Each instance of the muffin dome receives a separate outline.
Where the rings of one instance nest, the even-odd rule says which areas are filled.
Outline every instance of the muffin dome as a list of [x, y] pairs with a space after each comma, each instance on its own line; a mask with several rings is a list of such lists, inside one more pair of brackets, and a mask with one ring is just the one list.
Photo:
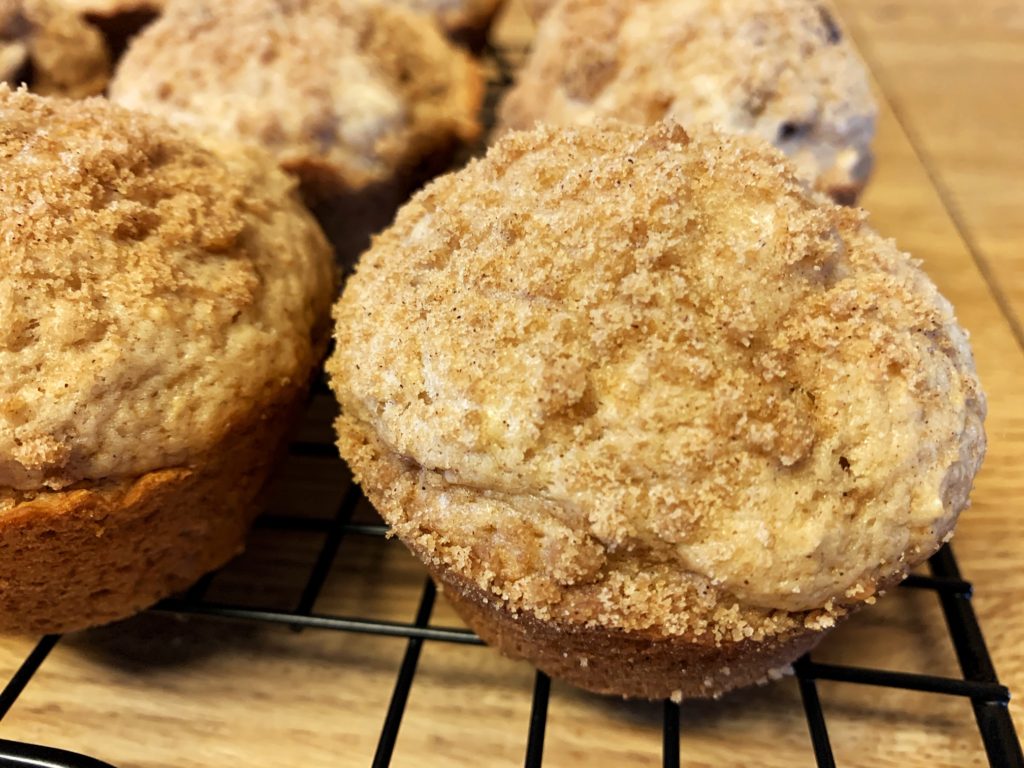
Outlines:
[[663, 119], [689, 125], [711, 123], [726, 131], [758, 136], [776, 145], [792, 159], [801, 175], [842, 202], [852, 202], [866, 182], [871, 165], [870, 142], [873, 135], [876, 111], [864, 65], [825, 4], [813, 0], [563, 0], [543, 17], [530, 58], [500, 111], [506, 128], [527, 129], [537, 121], [559, 125], [587, 123], [603, 116], [646, 125]]
[[62, 488], [84, 480], [134, 477], [160, 467], [185, 465], [212, 446], [247, 414], [270, 402], [282, 388], [302, 389], [319, 352], [314, 343], [332, 297], [334, 278], [330, 252], [315, 222], [302, 208], [291, 182], [263, 152], [195, 139], [166, 126], [155, 118], [128, 112], [98, 100], [76, 103], [48, 100], [0, 89], [0, 149], [5, 177], [0, 189], [0, 400], [0, 487], [22, 492]]
[[111, 99], [127, 107], [148, 111], [206, 132], [261, 144], [276, 156], [282, 167], [299, 175], [306, 192], [316, 197], [357, 190], [408, 171], [427, 155], [476, 136], [479, 128], [475, 114], [482, 98], [482, 78], [478, 68], [467, 55], [453, 47], [434, 26], [407, 9], [361, 0], [238, 0], [228, 3], [199, 0], [169, 4], [161, 18], [136, 38], [120, 64], [111, 85]]
[[[648, 128], [608, 124], [564, 130], [541, 128], [500, 139], [485, 159], [433, 183], [410, 202], [364, 256], [335, 310], [337, 347], [328, 367], [341, 407], [338, 445], [370, 497], [401, 538], [439, 574], [516, 615], [614, 631], [758, 640], [824, 626], [928, 557], [950, 533], [984, 453], [983, 402], [966, 339], [949, 306], [914, 261], [868, 227], [863, 213], [837, 206], [804, 186], [783, 156], [754, 140], [664, 126]], [[671, 690], [613, 688], [617, 692], [666, 696]], [[713, 683], [713, 689], [741, 684], [738, 676]]]

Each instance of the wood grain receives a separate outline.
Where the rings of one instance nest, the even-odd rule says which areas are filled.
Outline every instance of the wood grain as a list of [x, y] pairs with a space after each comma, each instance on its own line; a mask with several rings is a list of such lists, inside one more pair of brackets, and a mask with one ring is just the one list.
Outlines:
[[1024, 4], [1010, 0], [976, 0], [968, 4], [954, 0], [840, 0], [844, 18], [931, 173], [996, 290], [1010, 307], [1019, 337], [1024, 314], [1024, 208], [1024, 98]]
[[[203, 620], [151, 614], [63, 640], [3, 723], [0, 736], [79, 750], [125, 768], [213, 766], [365, 766], [370, 763], [405, 644], [400, 640]], [[990, 453], [954, 542], [962, 567], [977, 589], [976, 605], [999, 672], [1016, 693], [1024, 690], [1024, 518], [1017, 510], [1024, 504], [1024, 411], [1018, 399], [1024, 355], [920, 160], [929, 156], [915, 148], [890, 109], [882, 111], [877, 144], [878, 170], [864, 202], [876, 226], [919, 257], [971, 330], [979, 367], [989, 398]], [[533, 672], [527, 665], [502, 659], [488, 649], [427, 643], [394, 755], [395, 766], [513, 766], [523, 763]], [[986, 764], [967, 700], [841, 684], [822, 684], [821, 690], [839, 766], [882, 768]], [[709, 702], [683, 704], [682, 750], [687, 767], [750, 766], [777, 768], [812, 765], [809, 739], [795, 683], [790, 679]], [[546, 761], [547, 766], [660, 766], [660, 706], [591, 696], [555, 683], [550, 708]], [[928, 594], [899, 589], [834, 633], [815, 656], [819, 660], [956, 676], [956, 663], [935, 598]], [[316, 610], [406, 620], [412, 618], [425, 574], [397, 543], [353, 537], [346, 540]], [[214, 581], [210, 598], [256, 605], [293, 606], [321, 541], [315, 534], [256, 531], [248, 553]], [[305, 458], [287, 465], [271, 505], [278, 511], [328, 517], [344, 490], [345, 470], [335, 461]], [[899, 100], [902, 119], [919, 126], [943, 118], [943, 104]], [[32, 644], [27, 639], [0, 639], [0, 675], [12, 673]], [[894, 49], [865, 13], [850, 11], [860, 41], [869, 51], [878, 33], [878, 51]], [[948, 45], [917, 66], [921, 77], [944, 77], [959, 52]], [[435, 622], [457, 624], [448, 606], [437, 605]], [[1016, 120], [1013, 106], [989, 115], [993, 123]], [[522, 35], [522, 16], [512, 15], [504, 31]], [[979, 243], [990, 234], [982, 217], [971, 229]], [[883, 61], [881, 85], [889, 88], [888, 61]], [[986, 166], [982, 171], [999, 182], [999, 168]], [[902, 3], [865, 2], [876, 9]], [[975, 197], [962, 191], [964, 211]]]

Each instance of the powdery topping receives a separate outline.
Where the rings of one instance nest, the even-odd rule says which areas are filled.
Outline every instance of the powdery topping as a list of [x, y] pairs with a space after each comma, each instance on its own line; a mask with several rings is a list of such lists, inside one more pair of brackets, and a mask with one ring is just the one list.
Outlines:
[[756, 635], [800, 622], [821, 627], [929, 555], [954, 524], [984, 451], [984, 403], [965, 336], [947, 303], [915, 263], [865, 225], [864, 213], [835, 206], [801, 184], [785, 158], [756, 141], [665, 127], [605, 126], [511, 134], [463, 171], [437, 180], [411, 201], [365, 255], [335, 309], [337, 349], [328, 367], [344, 413], [338, 423], [340, 449], [389, 523], [420, 555], [541, 616], [567, 616], [608, 625]]
[[297, 200], [293, 185], [262, 151], [205, 143], [147, 116], [133, 114], [96, 99], [77, 103], [39, 98], [0, 87], [0, 303], [0, 487], [25, 491], [62, 488], [77, 481], [136, 476], [152, 469], [181, 465], [213, 444], [238, 420], [251, 417], [281, 389], [301, 387], [315, 362], [314, 335], [320, 332], [333, 292], [332, 256], [319, 229]]
[[480, 70], [467, 55], [452, 46], [437, 29], [409, 10], [355, 0], [238, 0], [228, 3], [211, 0], [185, 0], [170, 4], [161, 18], [138, 36], [120, 64], [111, 85], [111, 99], [131, 108], [146, 110], [197, 129], [260, 143], [274, 153], [284, 168], [298, 173], [309, 191], [330, 193], [361, 188], [407, 169], [432, 151], [477, 134], [476, 112], [483, 94]]
[[31, 74], [33, 92], [78, 97], [99, 94], [106, 87], [110, 71], [109, 55], [100, 33], [57, 0], [0, 0], [0, 80], [16, 86], [27, 72]]
[[825, 4], [815, 0], [564, 0], [543, 17], [531, 56], [502, 107], [501, 116], [507, 128], [529, 128], [537, 121], [559, 125], [590, 122], [604, 116], [644, 124], [670, 119], [686, 125], [712, 123], [727, 131], [755, 135], [775, 144], [794, 160], [801, 175], [840, 195], [863, 185], [871, 165], [870, 145], [876, 113], [864, 65]]

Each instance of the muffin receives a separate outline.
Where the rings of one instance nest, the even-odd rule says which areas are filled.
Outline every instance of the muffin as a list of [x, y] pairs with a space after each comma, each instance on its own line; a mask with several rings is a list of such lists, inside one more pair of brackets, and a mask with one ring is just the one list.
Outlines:
[[76, 102], [46, 99], [0, 87], [0, 153], [5, 161], [0, 192], [0, 397], [0, 631], [64, 632], [126, 616], [187, 585], [239, 552], [262, 486], [326, 345], [335, 278], [332, 257], [321, 231], [299, 200], [293, 183], [263, 151], [196, 137], [98, 99]]
[[413, 11], [360, 0], [238, 0], [229, 4], [199, 0], [171, 4], [161, 18], [137, 37], [117, 69], [110, 90], [112, 100], [130, 108], [144, 110], [198, 130], [260, 144], [274, 154], [282, 168], [298, 175], [310, 204], [324, 203], [323, 217], [340, 219], [340, 230], [381, 216], [385, 225], [417, 176], [423, 161], [436, 162], [479, 132], [477, 114], [484, 86], [479, 67]]
[[121, 62], [111, 85], [111, 99], [128, 107], [148, 111], [195, 129], [260, 144], [274, 154], [283, 169], [298, 175], [306, 201], [314, 208], [343, 261], [352, 260], [368, 243], [370, 234], [389, 223], [396, 208], [414, 186], [443, 167], [459, 145], [474, 138], [480, 130], [477, 115], [484, 94], [481, 68], [412, 10], [359, 0], [339, 4], [330, 0], [239, 0], [228, 5], [199, 0], [171, 4], [162, 17], [139, 36]]
[[385, 0], [434, 17], [445, 31], [453, 39], [477, 45], [482, 44], [493, 19], [502, 5], [503, 0]]
[[877, 113], [864, 65], [828, 7], [817, 0], [563, 0], [545, 16], [539, 26], [533, 52], [501, 108], [500, 119], [506, 129], [525, 129], [539, 121], [556, 125], [588, 123], [601, 116], [643, 124], [669, 119], [686, 125], [711, 123], [726, 131], [759, 136], [786, 152], [801, 175], [840, 202], [853, 203], [867, 182], [872, 162], [870, 147]]
[[806, 186], [785, 156], [757, 139], [663, 125], [601, 124], [510, 133], [464, 170], [438, 179], [413, 198], [362, 258], [334, 311], [336, 350], [327, 366], [342, 411], [336, 425], [340, 452], [394, 533], [423, 561], [474, 631], [509, 655], [528, 659], [550, 674], [593, 691], [645, 698], [709, 696], [763, 679], [807, 651], [839, 620], [900, 579], [950, 537], [984, 453], [984, 404], [967, 340], [947, 302], [913, 260], [871, 229], [860, 210], [841, 207]]
[[82, 97], [101, 93], [106, 87], [110, 73], [110, 60], [103, 38], [97, 30], [61, 4], [52, 0], [0, 0], [0, 81], [15, 85], [26, 81], [35, 92], [42, 94]]

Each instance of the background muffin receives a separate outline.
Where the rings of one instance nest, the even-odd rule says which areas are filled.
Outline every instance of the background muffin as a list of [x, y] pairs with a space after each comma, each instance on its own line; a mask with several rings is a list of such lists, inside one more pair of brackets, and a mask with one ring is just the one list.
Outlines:
[[242, 0], [228, 4], [200, 0], [188, 3], [172, 3], [163, 16], [137, 38], [119, 66], [111, 86], [111, 98], [125, 106], [145, 110], [200, 130], [259, 143], [276, 155], [282, 167], [297, 174], [311, 196], [356, 190], [390, 179], [416, 165], [423, 157], [475, 136], [479, 130], [476, 115], [483, 85], [477, 66], [414, 13], [378, 3], [325, 0]]
[[811, 647], [825, 629], [929, 556], [950, 533], [984, 453], [984, 404], [966, 340], [947, 303], [912, 260], [868, 227], [861, 212], [836, 206], [804, 186], [783, 156], [754, 139], [616, 124], [509, 134], [484, 159], [433, 183], [409, 203], [363, 257], [335, 310], [337, 347], [327, 369], [343, 410], [337, 424], [340, 449], [368, 496], [405, 543], [425, 561], [474, 630], [512, 656], [527, 657], [552, 674], [596, 691], [646, 697], [711, 695], [759, 679]]
[[253, 511], [252, 503], [325, 346], [334, 279], [331, 254], [318, 227], [300, 203], [291, 182], [262, 151], [198, 140], [148, 116], [129, 113], [97, 99], [78, 103], [44, 99], [0, 88], [0, 151], [5, 172], [0, 201], [0, 415], [0, 629], [58, 632], [122, 617], [185, 585], [238, 552]]
[[775, 144], [791, 158], [802, 175], [841, 202], [854, 202], [869, 176], [876, 111], [864, 65], [825, 3], [807, 0], [563, 0], [543, 17], [531, 56], [500, 110], [505, 128], [528, 128], [538, 121], [559, 125], [590, 122], [599, 117], [611, 117], [642, 124], [671, 119], [686, 125], [710, 122], [727, 131], [755, 135]]
[[106, 87], [110, 73], [110, 60], [103, 38], [97, 30], [56, 0], [0, 0], [0, 80], [14, 85], [27, 82], [35, 93], [81, 97], [101, 93]]
[[394, 210], [416, 182], [445, 165], [460, 142], [472, 139], [479, 131], [477, 113], [483, 94], [482, 75], [477, 65], [420, 15], [401, 7], [355, 0], [340, 3], [333, 0], [238, 0], [229, 4], [198, 0], [170, 4], [161, 18], [137, 37], [117, 69], [110, 91], [112, 100], [130, 108], [145, 110], [201, 131], [257, 143], [272, 152], [284, 169], [299, 176], [307, 201], [314, 206], [342, 259], [351, 259], [367, 245], [370, 234], [391, 220]]

